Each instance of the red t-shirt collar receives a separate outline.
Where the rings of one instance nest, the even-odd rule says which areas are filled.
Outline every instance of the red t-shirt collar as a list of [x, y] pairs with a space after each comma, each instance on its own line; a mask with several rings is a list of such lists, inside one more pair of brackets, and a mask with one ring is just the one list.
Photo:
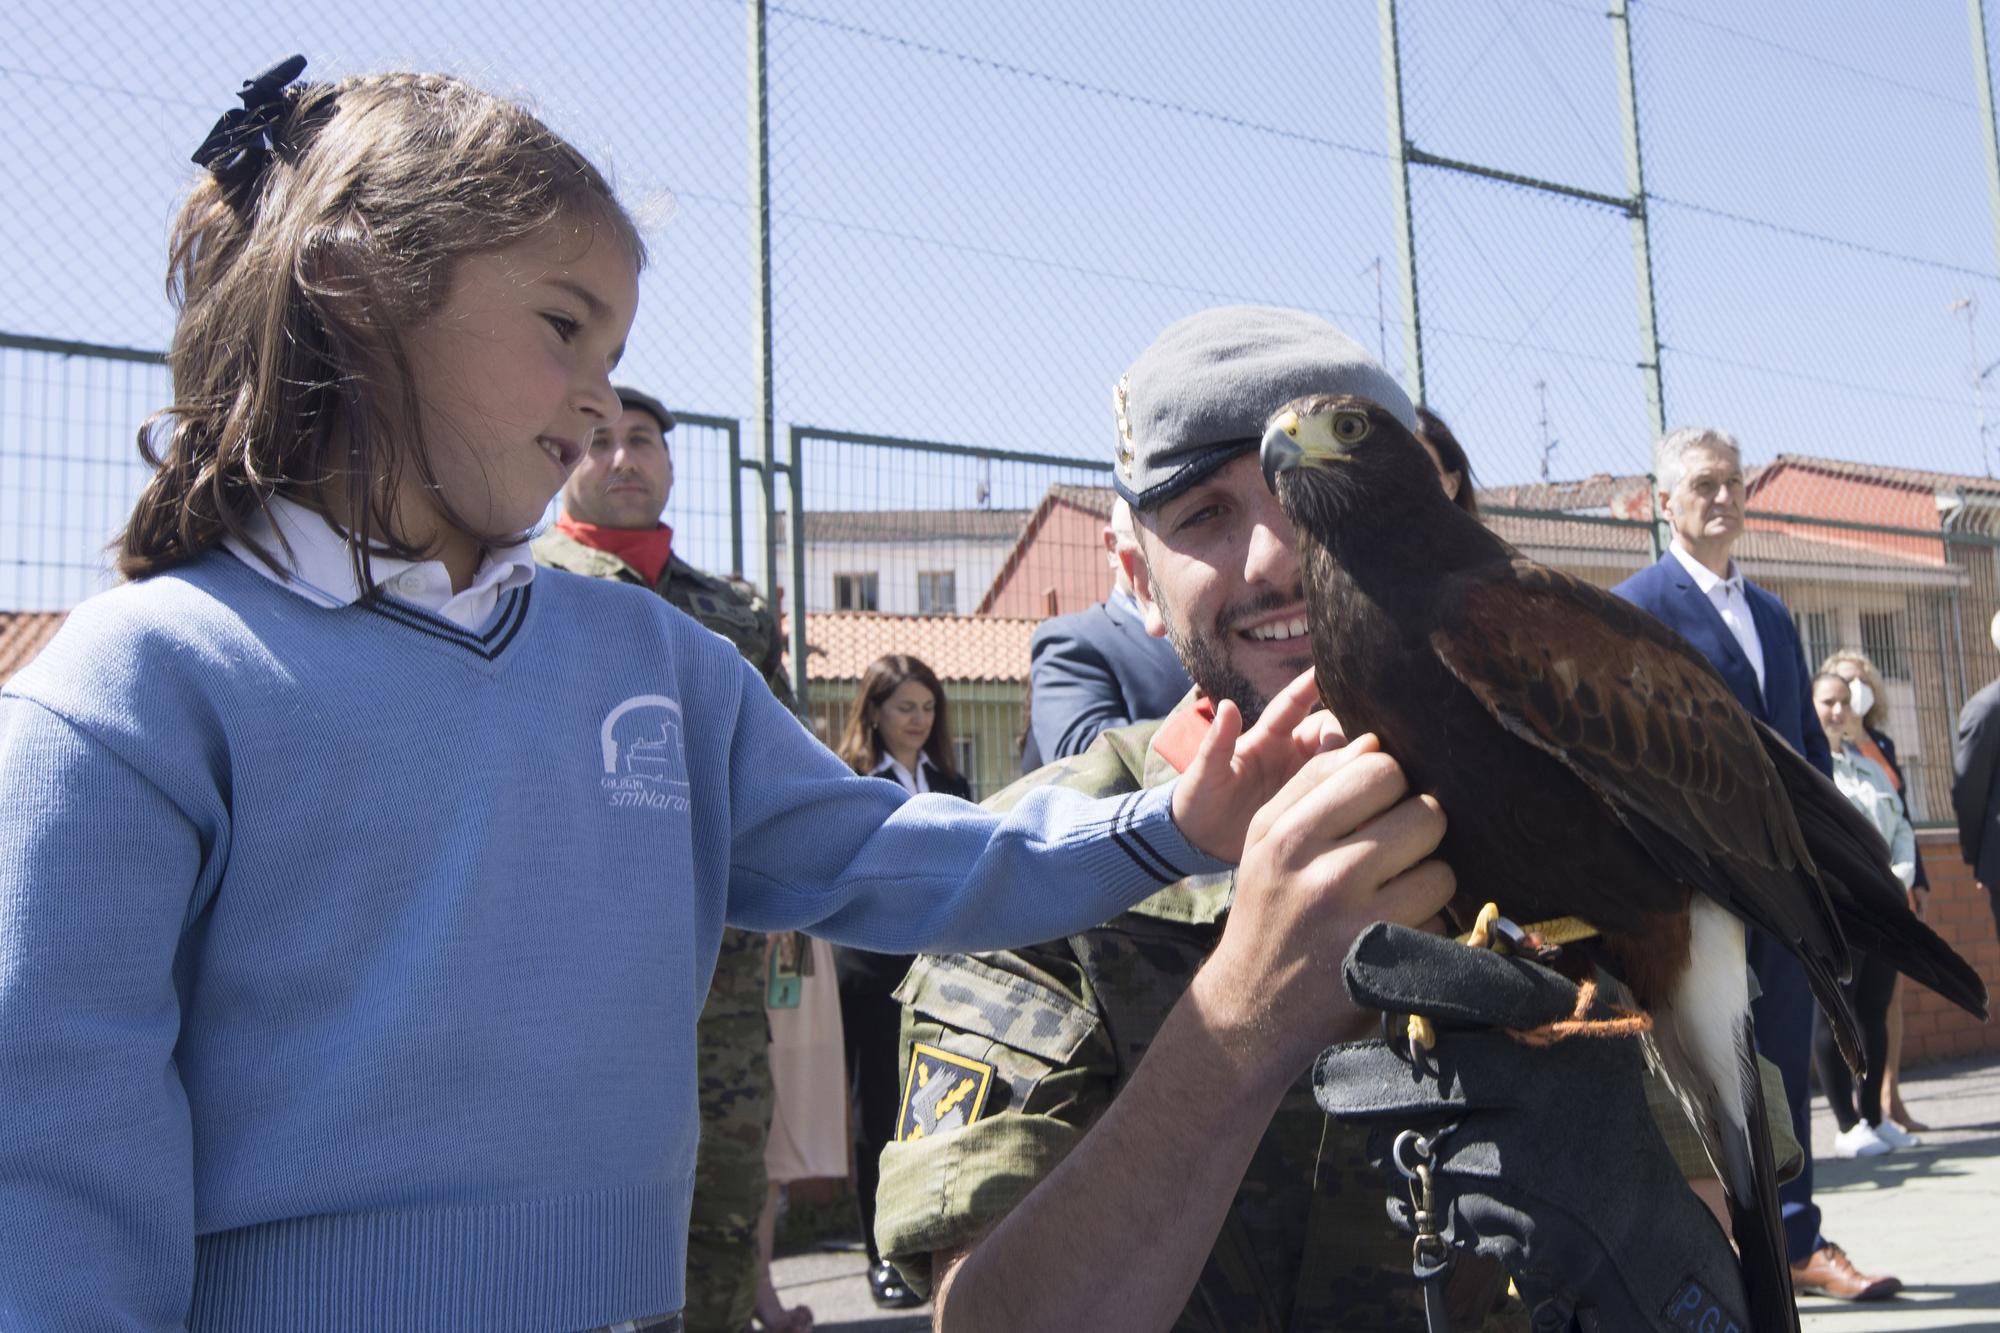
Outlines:
[[616, 556], [638, 573], [649, 586], [657, 584], [671, 559], [672, 528], [662, 523], [652, 529], [628, 529], [604, 527], [563, 516], [556, 521], [556, 529], [583, 544]]
[[1194, 706], [1170, 717], [1155, 735], [1152, 747], [1176, 772], [1184, 772], [1198, 752], [1215, 720], [1215, 704], [1205, 695], [1197, 695]]

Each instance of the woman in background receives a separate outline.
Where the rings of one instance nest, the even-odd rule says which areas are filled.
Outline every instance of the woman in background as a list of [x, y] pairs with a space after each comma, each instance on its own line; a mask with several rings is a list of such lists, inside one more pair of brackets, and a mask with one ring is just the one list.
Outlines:
[[[847, 1061], [855, 1152], [856, 1198], [868, 1257], [871, 1294], [880, 1308], [911, 1308], [921, 1303], [893, 1267], [881, 1259], [874, 1237], [875, 1199], [881, 1151], [893, 1139], [900, 1092], [899, 1071], [901, 1007], [892, 994], [912, 964], [912, 956], [841, 948], [834, 950]], [[935, 792], [970, 800], [971, 785], [954, 767], [947, 697], [932, 669], [915, 657], [891, 653], [870, 664], [859, 685], [836, 753], [858, 773], [896, 782], [912, 795]]]
[[[1839, 1129], [1834, 1146], [1837, 1157], [1870, 1157], [1921, 1142], [1883, 1115], [1882, 1078], [1887, 1066], [1887, 1017], [1896, 974], [1892, 966], [1881, 958], [1853, 950], [1852, 979], [1842, 987], [1858, 1027], [1866, 1070], [1857, 1089], [1822, 1011], [1815, 1018], [1814, 1063]], [[1842, 676], [1823, 672], [1812, 681], [1813, 706], [1831, 747], [1834, 784], [1881, 835], [1890, 849], [1890, 869], [1907, 890], [1914, 880], [1916, 857], [1914, 833], [1887, 772], [1848, 739], [1850, 688]]]
[[781, 1188], [804, 1179], [845, 1179], [848, 1167], [847, 1103], [840, 1005], [831, 947], [826, 941], [791, 932], [767, 937], [766, 1001], [774, 1091], [774, 1112], [765, 1154], [768, 1189], [758, 1224], [759, 1278], [755, 1304], [755, 1323], [771, 1333], [808, 1333], [814, 1326], [813, 1311], [805, 1305], [786, 1307], [774, 1286], [771, 1272]]
[[[1860, 751], [1882, 767], [1897, 792], [1904, 818], [1910, 818], [1906, 781], [1898, 763], [1895, 743], [1883, 729], [1889, 713], [1879, 677], [1870, 659], [1859, 649], [1843, 648], [1828, 657], [1819, 670], [1838, 675], [1849, 683], [1851, 697], [1847, 735]], [[1888, 1011], [1888, 1041], [1884, 1072], [1883, 1101], [1888, 1118], [1905, 1131], [1916, 1134], [1930, 1128], [1910, 1114], [1900, 1097], [1899, 1076], [1903, 1039], [1902, 978], [1898, 975]], [[1920, 919], [1926, 918], [1930, 887], [1921, 857], [1915, 861], [1915, 878], [1909, 889], [1910, 907]]]

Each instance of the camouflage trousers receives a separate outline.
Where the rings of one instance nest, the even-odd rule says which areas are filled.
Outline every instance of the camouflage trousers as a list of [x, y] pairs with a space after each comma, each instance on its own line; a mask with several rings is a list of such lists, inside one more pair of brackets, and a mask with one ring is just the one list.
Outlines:
[[739, 1333], [752, 1318], [759, 1274], [755, 1231], [766, 1193], [765, 1148], [772, 1120], [774, 1095], [768, 1055], [769, 1029], [765, 1013], [764, 936], [725, 928], [711, 989], [697, 1024], [700, 1133], [687, 1246], [684, 1316], [687, 1333]]

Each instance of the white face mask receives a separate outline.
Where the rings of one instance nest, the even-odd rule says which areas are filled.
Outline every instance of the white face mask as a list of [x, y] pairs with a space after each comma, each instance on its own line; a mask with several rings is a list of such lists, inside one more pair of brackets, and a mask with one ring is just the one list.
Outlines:
[[1875, 705], [1875, 697], [1871, 688], [1865, 681], [1858, 678], [1850, 682], [1849, 688], [1850, 696], [1850, 711], [1857, 719], [1866, 717]]

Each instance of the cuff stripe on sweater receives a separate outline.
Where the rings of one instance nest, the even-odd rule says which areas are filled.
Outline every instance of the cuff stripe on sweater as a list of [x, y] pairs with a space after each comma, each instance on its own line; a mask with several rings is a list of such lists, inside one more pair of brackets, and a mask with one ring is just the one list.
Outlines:
[[1164, 885], [1186, 877], [1184, 873], [1177, 870], [1149, 844], [1134, 826], [1134, 814], [1143, 793], [1134, 793], [1121, 802], [1114, 813], [1110, 835], [1115, 844], [1129, 856], [1146, 873]]

